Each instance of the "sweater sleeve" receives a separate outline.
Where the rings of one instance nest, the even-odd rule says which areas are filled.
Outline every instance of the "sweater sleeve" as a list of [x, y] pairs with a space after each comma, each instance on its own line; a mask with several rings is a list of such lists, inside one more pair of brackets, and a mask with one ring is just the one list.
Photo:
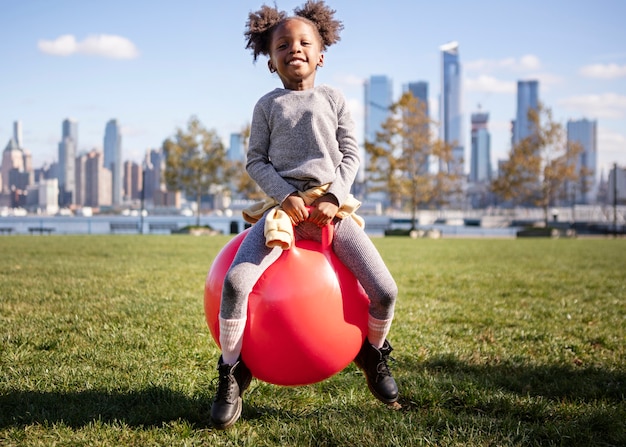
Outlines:
[[276, 170], [269, 157], [270, 137], [270, 133], [269, 118], [261, 100], [255, 106], [252, 118], [246, 166], [246, 170], [250, 176], [268, 196], [276, 200], [279, 204], [288, 196], [298, 190], [282, 178]]
[[333, 194], [337, 199], [340, 206], [344, 203], [350, 192], [352, 186], [357, 174], [360, 162], [359, 149], [355, 134], [355, 126], [346, 103], [344, 96], [336, 91], [333, 97], [336, 103], [338, 124], [336, 135], [342, 158], [335, 171], [335, 179], [330, 186], [328, 193]]

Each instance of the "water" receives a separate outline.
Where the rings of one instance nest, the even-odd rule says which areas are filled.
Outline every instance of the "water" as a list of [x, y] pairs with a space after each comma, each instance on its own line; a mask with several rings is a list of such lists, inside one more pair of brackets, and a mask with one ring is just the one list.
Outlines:
[[[143, 232], [143, 234], [170, 234], [168, 227], [181, 228], [196, 224], [197, 218], [193, 216], [169, 215], [149, 215], [142, 218], [135, 216], [122, 216], [102, 215], [86, 217], [80, 216], [30, 216], [12, 216], [0, 217], [0, 234], [59, 234], [63, 235], [72, 234], [80, 235], [93, 234], [135, 234]], [[423, 231], [438, 230], [442, 237], [514, 237], [518, 228], [514, 227], [498, 228], [485, 228], [477, 226], [432, 224], [419, 226]], [[212, 228], [225, 234], [243, 231], [245, 223], [240, 216], [201, 216], [199, 225], [208, 225]], [[386, 216], [363, 216], [366, 222], [366, 231], [371, 237], [384, 236], [384, 229], [390, 225], [390, 218]], [[2, 233], [2, 229], [10, 229], [10, 232]]]

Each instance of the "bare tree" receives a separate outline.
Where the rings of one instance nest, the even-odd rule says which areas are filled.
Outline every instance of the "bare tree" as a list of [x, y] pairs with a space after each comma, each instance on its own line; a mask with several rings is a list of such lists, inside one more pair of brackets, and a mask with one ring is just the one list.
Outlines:
[[431, 128], [432, 122], [426, 114], [426, 106], [410, 92], [406, 92], [390, 109], [391, 115], [382, 125], [382, 131], [377, 133], [375, 142], [365, 142], [365, 148], [370, 157], [370, 162], [366, 168], [367, 177], [371, 191], [384, 191], [389, 194], [391, 206], [395, 208], [408, 208], [412, 217], [412, 230], [416, 225], [416, 213], [419, 205], [438, 204], [445, 203], [449, 194], [453, 192], [456, 182], [457, 175], [452, 172], [430, 173], [429, 168], [431, 157], [447, 165], [452, 159], [452, 146], [440, 140], [434, 138]]
[[576, 182], [580, 174], [577, 170], [577, 160], [582, 150], [579, 143], [568, 143], [562, 125], [554, 121], [551, 110], [540, 104], [536, 109], [529, 109], [528, 115], [532, 130], [531, 134], [523, 139], [510, 150], [508, 159], [501, 165], [499, 175], [491, 184], [492, 191], [506, 200], [510, 200], [518, 204], [528, 203], [542, 208], [544, 212], [544, 219], [547, 225], [549, 207], [554, 204], [558, 194], [568, 182]]
[[178, 128], [174, 136], [165, 140], [162, 146], [166, 157], [165, 180], [169, 189], [182, 191], [187, 195], [194, 196], [197, 204], [197, 224], [199, 226], [201, 197], [225, 182], [231, 173], [230, 167], [226, 157], [226, 152], [221, 140], [215, 131], [206, 129], [195, 115], [189, 119], [186, 130]]

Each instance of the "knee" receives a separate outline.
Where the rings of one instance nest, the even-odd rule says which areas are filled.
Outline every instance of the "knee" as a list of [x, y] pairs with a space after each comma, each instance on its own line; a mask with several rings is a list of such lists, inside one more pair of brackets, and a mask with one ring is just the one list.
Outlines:
[[397, 296], [398, 294], [398, 289], [395, 282], [391, 282], [383, 288], [380, 288], [375, 296], [370, 296], [370, 313], [375, 317], [381, 319], [386, 319], [391, 315], [393, 315]]
[[391, 282], [393, 283], [388, 284], [386, 288], [382, 289], [380, 297], [380, 302], [381, 306], [387, 309], [393, 308], [395, 304], [398, 293], [398, 288], [396, 282]]

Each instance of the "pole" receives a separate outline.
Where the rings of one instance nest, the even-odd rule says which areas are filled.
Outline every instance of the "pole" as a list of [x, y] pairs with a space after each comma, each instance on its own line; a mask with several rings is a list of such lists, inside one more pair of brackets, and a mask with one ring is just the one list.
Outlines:
[[143, 167], [142, 172], [142, 179], [141, 200], [140, 221], [140, 234], [143, 234], [143, 229], [144, 225], [143, 224], [144, 215], [145, 187], [145, 183], [146, 171], [145, 167]]
[[613, 212], [614, 210], [613, 218], [613, 222], [614, 238], [618, 237], [617, 236], [617, 163], [614, 163], [613, 172]]

